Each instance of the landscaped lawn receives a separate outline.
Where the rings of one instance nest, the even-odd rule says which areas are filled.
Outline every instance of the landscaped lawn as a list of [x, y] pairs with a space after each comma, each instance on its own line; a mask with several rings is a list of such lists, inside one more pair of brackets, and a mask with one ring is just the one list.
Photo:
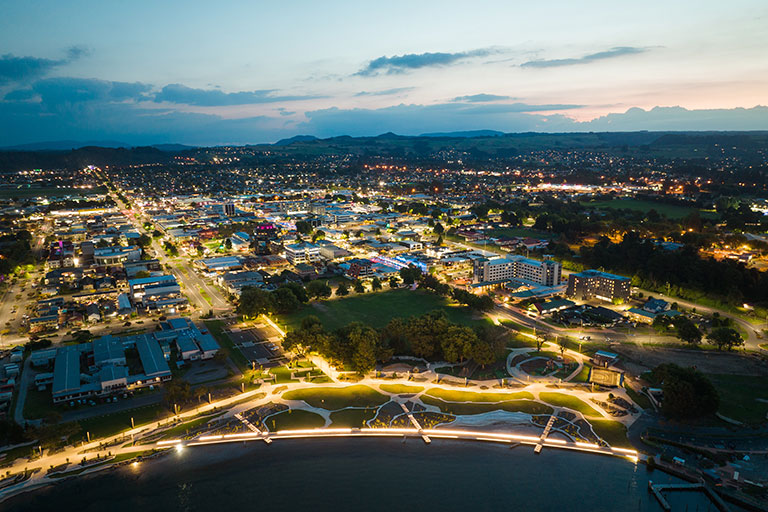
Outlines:
[[325, 425], [325, 421], [323, 417], [313, 412], [301, 410], [289, 410], [277, 414], [266, 419], [265, 423], [270, 431], [293, 430], [311, 428], [320, 428]]
[[218, 417], [225, 413], [223, 410], [222, 412], [211, 414], [185, 422], [179, 424], [165, 431], [162, 437], [164, 439], [172, 439], [180, 437]]
[[419, 393], [425, 389], [421, 386], [414, 386], [399, 384], [383, 384], [379, 386], [381, 390], [389, 393], [398, 394], [412, 394]]
[[355, 385], [346, 387], [329, 387], [307, 388], [289, 391], [283, 394], [282, 398], [288, 400], [302, 400], [311, 406], [334, 411], [349, 407], [369, 407], [378, 406], [388, 401], [388, 397], [365, 385]]
[[450, 402], [484, 402], [489, 403], [513, 400], [526, 399], [531, 400], [535, 397], [530, 393], [526, 391], [519, 392], [499, 393], [484, 393], [467, 391], [453, 390], [447, 390], [439, 388], [431, 388], [425, 394]]
[[294, 382], [300, 382], [295, 379], [291, 379], [291, 374], [295, 371], [291, 369], [284, 366], [279, 367], [274, 367], [269, 370], [271, 374], [275, 375], [275, 383], [280, 384]]
[[280, 316], [280, 323], [285, 324], [291, 329], [297, 329], [303, 318], [312, 315], [317, 316], [328, 330], [334, 330], [354, 322], [361, 322], [376, 328], [384, 327], [392, 318], [399, 317], [406, 318], [423, 314], [436, 310], [443, 310], [452, 322], [468, 325], [485, 325], [491, 322], [486, 318], [477, 316], [468, 307], [451, 305], [447, 299], [425, 291], [402, 289], [390, 291], [362, 294], [344, 298], [315, 302], [305, 306], [297, 313]]
[[768, 377], [764, 376], [760, 377], [753, 376], [713, 374], [708, 376], [718, 392], [720, 399], [719, 413], [729, 418], [747, 423], [754, 424], [764, 422], [768, 413], [768, 403], [757, 401], [758, 398], [768, 401]]
[[653, 407], [649, 398], [643, 394], [637, 392], [625, 383], [625, 389], [627, 393], [632, 400], [636, 404], [640, 407], [644, 409], [652, 410], [652, 406]]
[[540, 415], [551, 414], [554, 409], [538, 402], [527, 400], [510, 400], [496, 403], [468, 402], [459, 403], [447, 402], [429, 396], [421, 395], [421, 401], [425, 404], [436, 406], [444, 413], [459, 415], [469, 415], [485, 413], [500, 410], [511, 412], [521, 412], [534, 415]]
[[582, 369], [570, 382], [587, 382], [591, 368], [591, 366], [585, 363], [582, 368]]
[[366, 426], [365, 422], [371, 419], [376, 415], [376, 408], [367, 408], [365, 409], [345, 409], [333, 412], [329, 415], [332, 422], [330, 427], [344, 427], [357, 428]]
[[565, 407], [580, 412], [585, 416], [590, 417], [602, 417], [601, 414], [585, 402], [580, 399], [563, 393], [547, 392], [541, 392], [538, 397], [543, 401], [551, 405], [558, 407]]

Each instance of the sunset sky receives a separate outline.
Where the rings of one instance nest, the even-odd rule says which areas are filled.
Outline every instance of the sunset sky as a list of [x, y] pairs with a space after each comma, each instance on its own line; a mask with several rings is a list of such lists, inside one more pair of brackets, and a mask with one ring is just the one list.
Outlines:
[[0, 1], [0, 146], [52, 140], [114, 140], [132, 144], [169, 143], [207, 144], [271, 142], [294, 135], [375, 135], [389, 131], [406, 135], [460, 130], [553, 131], [768, 129], [768, 22], [767, 1], [670, 1], [660, 2], [481, 2], [208, 2]]

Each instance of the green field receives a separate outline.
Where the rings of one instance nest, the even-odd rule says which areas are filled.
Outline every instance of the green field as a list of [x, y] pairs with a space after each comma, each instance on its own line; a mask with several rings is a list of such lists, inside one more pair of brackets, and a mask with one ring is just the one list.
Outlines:
[[764, 376], [760, 377], [754, 376], [710, 374], [709, 378], [717, 390], [720, 398], [719, 412], [726, 417], [749, 424], [758, 424], [766, 421], [766, 416], [768, 412], [768, 403], [759, 401], [756, 399], [768, 400], [768, 377]]
[[412, 394], [419, 393], [425, 389], [421, 386], [414, 386], [399, 384], [383, 384], [379, 386], [381, 390], [389, 393], [398, 394]]
[[24, 187], [20, 188], [0, 188], [0, 199], [10, 199], [17, 198], [21, 199], [37, 197], [52, 197], [75, 196], [81, 196], [102, 194], [106, 194], [106, 189], [102, 187], [98, 187], [90, 189], [62, 188], [47, 187]]
[[318, 302], [305, 306], [295, 314], [280, 316], [280, 323], [285, 324], [291, 329], [297, 329], [303, 318], [312, 315], [317, 316], [328, 330], [334, 330], [354, 322], [361, 322], [376, 328], [384, 327], [392, 318], [399, 317], [405, 318], [420, 315], [436, 310], [443, 310], [452, 322], [468, 325], [480, 325], [490, 323], [490, 320], [476, 316], [467, 306], [451, 306], [446, 298], [428, 292], [399, 289], [385, 292], [363, 294], [345, 298]]
[[511, 400], [493, 403], [481, 402], [466, 402], [460, 403], [448, 402], [428, 396], [422, 395], [421, 400], [424, 404], [431, 405], [438, 407], [442, 412], [455, 415], [470, 415], [479, 414], [501, 410], [509, 412], [520, 412], [535, 415], [539, 415], [552, 414], [553, 408], [535, 401], [525, 400]]
[[371, 388], [363, 385], [355, 385], [346, 387], [326, 387], [306, 388], [289, 391], [283, 394], [282, 398], [286, 400], [301, 400], [314, 407], [321, 408], [333, 411], [349, 407], [369, 407], [378, 406], [388, 401], [387, 397]]
[[598, 418], [602, 417], [599, 412], [585, 402], [580, 399], [563, 393], [549, 392], [543, 392], [539, 394], [540, 399], [545, 402], [556, 407], [563, 407], [580, 412], [585, 416]]
[[454, 390], [447, 390], [439, 388], [431, 388], [426, 394], [440, 399], [445, 401], [454, 402], [485, 402], [489, 403], [519, 399], [526, 399], [531, 400], [535, 397], [530, 393], [526, 391], [521, 392], [499, 393], [485, 393]]
[[345, 409], [333, 412], [330, 415], [331, 423], [330, 427], [335, 428], [341, 428], [345, 427], [354, 428], [365, 427], [365, 422], [373, 418], [376, 414], [376, 408], [366, 408], [364, 409]]
[[325, 425], [325, 421], [323, 417], [313, 412], [301, 410], [289, 410], [270, 417], [264, 421], [270, 431], [293, 430], [311, 428], [320, 428]]
[[[685, 217], [697, 209], [696, 208], [634, 199], [629, 199], [623, 198], [621, 199], [583, 202], [579, 203], [585, 207], [603, 209], [626, 209], [645, 213], [653, 209], [670, 219], [680, 219]], [[716, 212], [698, 210], [702, 218], [717, 218]]]

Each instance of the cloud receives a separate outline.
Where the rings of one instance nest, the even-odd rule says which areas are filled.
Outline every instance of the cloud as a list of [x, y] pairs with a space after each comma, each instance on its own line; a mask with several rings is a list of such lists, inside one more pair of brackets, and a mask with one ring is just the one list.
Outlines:
[[402, 87], [398, 88], [395, 88], [377, 91], [363, 91], [359, 92], [354, 95], [355, 97], [370, 96], [383, 96], [400, 94], [402, 93], [411, 91], [417, 89], [414, 87]]
[[383, 56], [373, 60], [355, 74], [359, 76], [372, 76], [381, 73], [394, 74], [403, 73], [410, 70], [418, 69], [428, 67], [440, 67], [450, 65], [468, 59], [488, 56], [498, 51], [488, 48], [463, 52], [451, 53], [438, 52], [430, 53], [396, 55], [391, 57]]
[[480, 94], [459, 96], [450, 101], [455, 102], [462, 102], [477, 103], [498, 101], [505, 100], [514, 99], [509, 96], [502, 95], [486, 94], [482, 93]]
[[581, 57], [560, 59], [542, 60], [534, 60], [523, 63], [521, 67], [539, 68], [558, 67], [585, 64], [597, 61], [615, 58], [628, 55], [633, 55], [647, 52], [649, 48], [635, 47], [615, 47], [607, 50], [586, 55]]
[[[63, 77], [57, 77], [39, 80], [33, 84], [30, 89], [17, 91], [9, 94], [28, 95], [28, 90], [40, 97], [41, 103], [48, 107], [84, 102], [95, 101], [117, 102], [129, 100], [137, 101], [147, 99], [146, 94], [151, 88], [150, 84], [107, 81], [106, 80]], [[6, 100], [14, 98], [6, 96]]]
[[84, 47], [73, 46], [67, 50], [67, 56], [63, 59], [52, 59], [32, 57], [27, 56], [23, 57], [19, 57], [12, 54], [7, 54], [0, 56], [0, 85], [15, 82], [20, 82], [37, 79], [47, 74], [57, 67], [74, 61], [89, 53]]
[[155, 102], [161, 102], [209, 107], [254, 104], [295, 101], [320, 98], [320, 96], [284, 96], [276, 95], [274, 90], [261, 90], [226, 93], [217, 89], [201, 89], [191, 88], [181, 84], [168, 84], [153, 97]]

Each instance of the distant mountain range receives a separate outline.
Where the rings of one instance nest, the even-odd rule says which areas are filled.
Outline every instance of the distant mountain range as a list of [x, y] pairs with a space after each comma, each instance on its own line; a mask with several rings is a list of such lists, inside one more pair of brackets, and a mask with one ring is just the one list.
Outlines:
[[[113, 141], [106, 140], [102, 141], [82, 141], [64, 140], [62, 141], [50, 141], [31, 143], [13, 146], [0, 147], [0, 151], [69, 151], [89, 147], [114, 148], [124, 148], [129, 149], [135, 147], [134, 145]], [[179, 144], [155, 144], [147, 146], [171, 153], [195, 148], [195, 146], [191, 146]]]

